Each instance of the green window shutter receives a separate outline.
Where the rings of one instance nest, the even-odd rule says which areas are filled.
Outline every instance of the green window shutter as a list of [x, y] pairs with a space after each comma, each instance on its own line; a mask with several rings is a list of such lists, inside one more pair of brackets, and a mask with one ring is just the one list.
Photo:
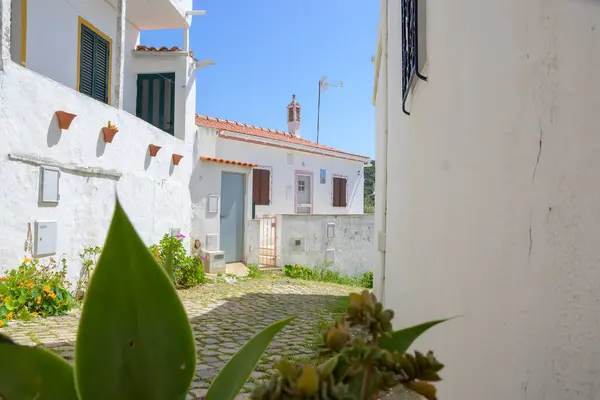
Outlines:
[[174, 136], [175, 100], [175, 73], [160, 73], [158, 74], [138, 74], [137, 84], [136, 115], [147, 122], [168, 133]]
[[109, 93], [110, 47], [109, 42], [82, 24], [81, 29], [80, 68], [79, 91], [101, 102], [108, 103]]

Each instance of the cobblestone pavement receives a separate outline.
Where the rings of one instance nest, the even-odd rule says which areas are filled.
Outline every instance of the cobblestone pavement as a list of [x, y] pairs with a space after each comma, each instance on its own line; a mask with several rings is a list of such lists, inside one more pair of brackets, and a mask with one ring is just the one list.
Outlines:
[[[320, 321], [334, 319], [331, 306], [342, 296], [361, 289], [338, 285], [287, 279], [278, 277], [247, 280], [233, 283], [219, 283], [178, 291], [194, 330], [198, 355], [196, 374], [188, 399], [196, 399], [204, 395], [211, 381], [234, 353], [254, 334], [273, 322], [294, 315], [298, 316], [272, 343], [243, 389], [249, 392], [256, 382], [267, 378], [274, 361], [282, 357], [298, 359], [307, 359], [314, 355], [315, 328]], [[80, 311], [76, 310], [67, 315], [28, 322], [17, 321], [0, 331], [19, 343], [47, 347], [68, 360], [73, 361], [74, 344]]]

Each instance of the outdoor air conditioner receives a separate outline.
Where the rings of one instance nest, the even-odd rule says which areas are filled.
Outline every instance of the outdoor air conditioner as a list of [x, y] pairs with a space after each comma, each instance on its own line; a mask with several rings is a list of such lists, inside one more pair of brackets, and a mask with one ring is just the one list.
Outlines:
[[221, 273], [225, 273], [226, 271], [225, 255], [224, 251], [205, 251], [204, 254], [206, 259], [204, 262], [204, 269], [206, 273], [214, 274]]

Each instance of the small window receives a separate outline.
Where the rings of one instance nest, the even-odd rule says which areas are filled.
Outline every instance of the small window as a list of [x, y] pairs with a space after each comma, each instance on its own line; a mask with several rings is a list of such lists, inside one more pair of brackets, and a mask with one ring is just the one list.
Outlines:
[[347, 207], [347, 179], [345, 178], [333, 177], [333, 207]]
[[253, 169], [253, 203], [256, 205], [270, 205], [270, 170], [264, 169]]
[[110, 39], [98, 33], [94, 30], [86, 23], [80, 20], [79, 72], [78, 91], [106, 104], [109, 104], [110, 94], [109, 80], [110, 74], [111, 52], [111, 44]]
[[305, 189], [305, 182], [303, 181], [298, 181], [298, 190], [299, 192], [303, 192]]
[[402, 31], [403, 35], [402, 46], [402, 88], [403, 98], [406, 98], [410, 85], [411, 80], [413, 75], [417, 69], [417, 12], [417, 0], [401, 0], [402, 16]]
[[159, 74], [139, 74], [137, 82], [137, 93], [136, 116], [158, 128], [174, 136], [175, 73], [161, 73]]

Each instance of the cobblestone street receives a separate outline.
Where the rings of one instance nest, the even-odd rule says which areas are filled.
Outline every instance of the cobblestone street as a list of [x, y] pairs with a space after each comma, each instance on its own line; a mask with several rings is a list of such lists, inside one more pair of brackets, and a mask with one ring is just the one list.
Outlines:
[[[253, 388], [254, 382], [266, 378], [274, 361], [281, 357], [307, 359], [314, 354], [315, 329], [320, 321], [334, 319], [332, 306], [351, 291], [360, 291], [361, 289], [332, 284], [277, 278], [262, 278], [231, 283], [222, 283], [207, 285], [179, 292], [194, 331], [198, 355], [196, 374], [188, 399], [196, 399], [204, 395], [211, 381], [232, 355], [254, 334], [273, 322], [294, 315], [298, 316], [272, 343], [244, 388], [246, 392]], [[80, 311], [76, 310], [68, 315], [26, 322], [17, 321], [0, 331], [19, 343], [47, 347], [71, 362], [74, 354], [74, 344]]]

